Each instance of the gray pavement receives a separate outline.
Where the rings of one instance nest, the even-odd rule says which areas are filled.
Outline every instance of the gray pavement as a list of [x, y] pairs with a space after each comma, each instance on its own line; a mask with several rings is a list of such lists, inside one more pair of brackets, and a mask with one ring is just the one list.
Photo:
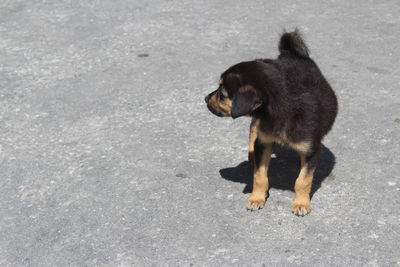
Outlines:
[[[87, 1], [1, 0], [0, 5], [0, 266], [298, 266], [400, 266], [400, 260], [400, 72], [400, 3], [394, 0], [338, 1], [193, 1], [127, 0]], [[206, 108], [203, 97], [217, 86], [219, 74], [234, 63], [255, 58], [276, 56], [278, 36], [284, 28], [291, 30], [296, 26], [300, 27], [315, 59], [338, 95], [340, 111], [334, 128], [324, 141], [324, 154], [318, 169], [311, 214], [301, 219], [291, 214], [292, 184], [299, 166], [291, 151], [276, 147], [270, 177], [274, 181], [266, 207], [258, 212], [246, 212], [244, 202], [248, 195], [251, 170], [247, 162], [248, 119], [216, 118]]]

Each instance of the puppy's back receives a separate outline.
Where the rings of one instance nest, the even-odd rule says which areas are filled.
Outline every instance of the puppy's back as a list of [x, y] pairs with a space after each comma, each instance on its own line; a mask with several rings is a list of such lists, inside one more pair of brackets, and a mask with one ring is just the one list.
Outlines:
[[337, 100], [336, 95], [316, 64], [309, 56], [309, 50], [297, 29], [296, 31], [288, 33], [284, 33], [281, 38], [279, 44], [279, 49], [280, 53], [278, 61], [284, 74], [288, 92], [292, 99], [305, 113], [314, 113], [314, 115], [308, 114], [311, 117], [316, 116], [320, 118], [320, 130], [323, 137], [331, 129], [337, 113]]

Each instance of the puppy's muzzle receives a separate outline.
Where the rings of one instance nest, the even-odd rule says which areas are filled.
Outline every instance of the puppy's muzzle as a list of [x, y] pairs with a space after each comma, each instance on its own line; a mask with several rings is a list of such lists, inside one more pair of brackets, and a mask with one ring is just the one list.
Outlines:
[[207, 105], [207, 107], [211, 113], [212, 112], [215, 115], [221, 117], [223, 117], [223, 114], [220, 114], [222, 113], [214, 109], [213, 107], [209, 102], [210, 99], [212, 95], [212, 93], [208, 95], [207, 95], [204, 100], [205, 100], [205, 101]]

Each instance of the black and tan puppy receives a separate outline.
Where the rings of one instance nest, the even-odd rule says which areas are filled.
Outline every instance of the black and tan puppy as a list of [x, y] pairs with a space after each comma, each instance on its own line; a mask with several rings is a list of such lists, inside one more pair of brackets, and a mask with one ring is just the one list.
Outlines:
[[218, 89], [208, 95], [205, 100], [210, 111], [218, 116], [229, 116], [236, 118], [246, 115], [252, 117], [250, 129], [249, 159], [254, 165], [254, 173], [253, 190], [246, 202], [246, 207], [251, 210], [256, 210], [264, 207], [269, 186], [267, 175], [269, 162], [272, 150], [272, 144], [277, 143], [289, 146], [298, 152], [300, 156], [301, 169], [295, 184], [295, 197], [292, 204], [293, 213], [302, 217], [311, 211], [310, 194], [314, 171], [317, 164], [321, 148], [321, 141], [331, 128], [334, 122], [337, 112], [337, 100], [335, 94], [315, 63], [309, 56], [308, 48], [297, 31], [289, 33], [284, 33], [281, 37], [279, 44], [280, 56], [276, 59], [260, 59], [246, 62], [242, 62], [231, 67], [221, 75]]

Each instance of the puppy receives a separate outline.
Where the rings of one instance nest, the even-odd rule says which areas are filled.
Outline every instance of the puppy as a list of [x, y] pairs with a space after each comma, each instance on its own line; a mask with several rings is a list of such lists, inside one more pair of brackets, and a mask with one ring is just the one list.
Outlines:
[[309, 56], [309, 51], [298, 31], [282, 34], [279, 44], [280, 54], [277, 59], [259, 59], [240, 63], [232, 66], [221, 75], [218, 89], [206, 96], [205, 101], [209, 110], [214, 114], [221, 117], [230, 116], [235, 119], [242, 116], [250, 116], [252, 120], [250, 127], [249, 158], [254, 167], [253, 182], [253, 191], [245, 203], [248, 210], [257, 210], [264, 207], [269, 186], [267, 175], [273, 142], [291, 147], [298, 152], [300, 157], [301, 169], [295, 183], [295, 195], [292, 205], [292, 211], [295, 215], [303, 216], [311, 212], [310, 195], [314, 171], [317, 165], [321, 148], [321, 140], [330, 130], [334, 122], [337, 112], [337, 99], [334, 92], [320, 71], [317, 65]]

